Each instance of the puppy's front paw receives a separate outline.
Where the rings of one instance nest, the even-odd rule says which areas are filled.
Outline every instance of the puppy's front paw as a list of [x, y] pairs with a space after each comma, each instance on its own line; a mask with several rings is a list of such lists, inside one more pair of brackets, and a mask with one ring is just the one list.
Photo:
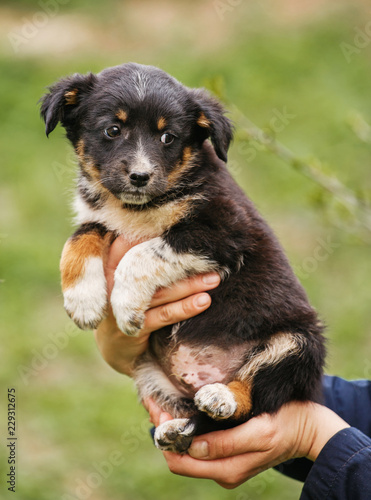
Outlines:
[[238, 408], [233, 393], [226, 385], [219, 383], [204, 385], [195, 395], [194, 401], [198, 409], [206, 413], [215, 420], [227, 419], [233, 416]]
[[124, 284], [116, 282], [111, 295], [111, 306], [119, 329], [128, 336], [137, 336], [143, 327], [145, 318], [145, 312], [148, 307], [148, 300], [144, 301], [134, 290], [129, 288]]
[[156, 447], [164, 451], [169, 451], [177, 453], [185, 453], [190, 446], [196, 430], [196, 426], [193, 420], [186, 418], [181, 419], [174, 419], [165, 422], [156, 428], [154, 438]]
[[145, 318], [145, 313], [148, 308], [155, 289], [151, 280], [143, 271], [140, 260], [133, 262], [131, 258], [127, 258], [130, 253], [133, 249], [131, 249], [120, 262], [115, 272], [115, 281], [111, 296], [111, 306], [118, 326], [121, 331], [127, 335], [132, 336], [137, 336], [143, 327]]
[[102, 262], [100, 258], [91, 258], [85, 265], [85, 271], [82, 277], [77, 280], [74, 284], [63, 291], [64, 301], [64, 306], [68, 314], [81, 329], [95, 329], [107, 314], [107, 294]]

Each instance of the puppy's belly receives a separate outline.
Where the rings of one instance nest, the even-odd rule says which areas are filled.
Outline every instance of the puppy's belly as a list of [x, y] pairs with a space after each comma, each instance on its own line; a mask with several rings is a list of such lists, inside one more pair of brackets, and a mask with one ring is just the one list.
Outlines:
[[238, 346], [234, 346], [223, 349], [214, 345], [202, 347], [195, 347], [186, 344], [178, 343], [166, 352], [160, 357], [160, 363], [165, 373], [176, 387], [189, 397], [193, 397], [198, 390], [204, 385], [218, 382], [226, 384], [231, 381], [239, 368], [243, 365], [248, 349], [251, 345], [245, 343]]

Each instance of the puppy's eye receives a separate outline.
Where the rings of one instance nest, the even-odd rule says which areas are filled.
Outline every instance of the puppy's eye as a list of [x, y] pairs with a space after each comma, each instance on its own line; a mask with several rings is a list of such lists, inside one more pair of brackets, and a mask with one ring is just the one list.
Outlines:
[[105, 135], [110, 138], [115, 138], [119, 136], [121, 132], [120, 128], [117, 126], [112, 126], [105, 129], [104, 132]]
[[175, 136], [169, 133], [164, 133], [161, 137], [161, 139], [160, 139], [163, 144], [168, 145], [172, 143], [174, 141], [175, 137]]

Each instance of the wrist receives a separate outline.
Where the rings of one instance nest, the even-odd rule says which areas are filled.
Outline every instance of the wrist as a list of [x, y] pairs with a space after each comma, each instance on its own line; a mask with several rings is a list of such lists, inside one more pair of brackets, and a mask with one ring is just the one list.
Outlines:
[[307, 426], [308, 432], [306, 457], [311, 460], [315, 461], [323, 448], [332, 437], [340, 431], [346, 428], [350, 427], [344, 420], [331, 410], [319, 404], [311, 404], [311, 410], [307, 416]]

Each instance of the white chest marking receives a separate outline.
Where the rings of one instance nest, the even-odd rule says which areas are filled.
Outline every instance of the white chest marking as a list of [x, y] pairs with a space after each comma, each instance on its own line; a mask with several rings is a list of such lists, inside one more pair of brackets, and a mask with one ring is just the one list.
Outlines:
[[185, 210], [181, 208], [187, 203], [187, 199], [177, 200], [167, 203], [161, 206], [141, 211], [126, 210], [122, 208], [122, 202], [112, 196], [106, 200], [103, 207], [99, 209], [93, 209], [78, 195], [74, 202], [74, 208], [77, 214], [75, 220], [79, 224], [90, 222], [95, 222], [103, 224], [110, 230], [124, 235], [127, 239], [132, 241], [145, 240], [157, 237], [161, 235], [185, 215]]

